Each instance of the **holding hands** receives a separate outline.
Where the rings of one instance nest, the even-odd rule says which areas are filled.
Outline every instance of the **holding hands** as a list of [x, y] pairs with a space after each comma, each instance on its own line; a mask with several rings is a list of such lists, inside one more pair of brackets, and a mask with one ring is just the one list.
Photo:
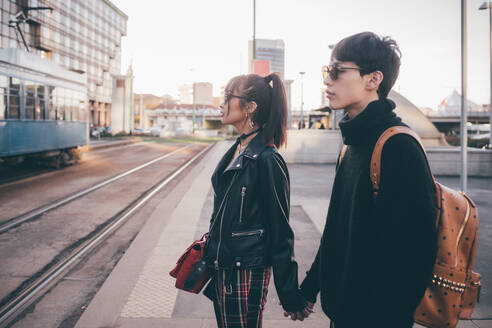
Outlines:
[[301, 311], [293, 312], [289, 312], [285, 311], [284, 314], [285, 318], [290, 316], [291, 320], [295, 321], [298, 320], [302, 321], [306, 318], [312, 313], [314, 313], [313, 309], [314, 305], [315, 304], [308, 301], [306, 301], [306, 306]]

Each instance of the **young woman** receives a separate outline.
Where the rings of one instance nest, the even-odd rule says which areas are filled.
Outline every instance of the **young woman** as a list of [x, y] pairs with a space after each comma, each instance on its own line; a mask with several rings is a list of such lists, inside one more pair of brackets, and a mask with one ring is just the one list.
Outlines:
[[309, 315], [310, 309], [299, 292], [298, 283], [298, 268], [293, 251], [294, 235], [289, 223], [290, 184], [288, 169], [277, 148], [285, 143], [286, 135], [287, 110], [284, 85], [278, 75], [274, 73], [264, 78], [255, 74], [243, 75], [232, 78], [225, 90], [224, 103], [220, 106], [222, 113], [222, 123], [233, 125], [241, 135], [219, 162], [212, 177], [214, 192], [214, 206], [205, 258], [213, 273], [213, 277], [204, 294], [214, 302], [215, 313], [219, 327], [261, 327], [263, 310], [266, 300], [270, 275], [273, 267], [274, 283], [284, 311], [301, 320]]

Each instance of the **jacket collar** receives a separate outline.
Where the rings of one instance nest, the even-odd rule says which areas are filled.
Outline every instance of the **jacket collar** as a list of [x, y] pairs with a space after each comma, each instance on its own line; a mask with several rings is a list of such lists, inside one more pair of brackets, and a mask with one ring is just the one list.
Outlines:
[[237, 139], [236, 141], [223, 156], [219, 162], [212, 176], [212, 185], [214, 186], [214, 190], [217, 190], [217, 188], [220, 183], [220, 177], [227, 172], [235, 172], [240, 170], [244, 168], [249, 161], [243, 159], [247, 158], [251, 160], [256, 160], [260, 156], [261, 152], [269, 146], [268, 144], [263, 141], [263, 137], [261, 131], [254, 137], [243, 152], [238, 156], [230, 166], [228, 166], [232, 157], [233, 156], [239, 141]]
[[260, 131], [251, 141], [246, 148], [239, 157], [244, 156], [254, 160], [256, 160], [260, 154], [268, 145], [264, 140], [263, 135], [261, 129]]
[[384, 126], [389, 124], [398, 125], [402, 121], [393, 111], [395, 107], [395, 103], [389, 99], [381, 99], [369, 103], [362, 113], [351, 119], [347, 113], [339, 123], [343, 138], [344, 144], [349, 145], [358, 145], [365, 144], [372, 141], [374, 137], [379, 135], [379, 130]]
[[217, 167], [216, 172], [218, 174], [242, 169], [245, 163], [244, 159], [245, 157], [252, 160], [256, 160], [259, 156], [262, 151], [269, 145], [263, 141], [263, 137], [261, 131], [259, 132], [251, 141], [243, 152], [236, 158], [232, 164], [228, 166], [232, 157], [233, 156], [239, 141], [237, 140], [225, 154], [222, 158]]
[[[261, 130], [250, 142], [246, 148], [234, 161], [231, 165], [224, 170], [224, 174], [226, 172], [240, 170], [244, 167], [245, 162], [244, 159], [245, 157], [252, 160], [256, 160], [262, 151], [268, 146], [263, 140], [263, 136]], [[238, 141], [232, 147], [234, 150], [238, 143]]]

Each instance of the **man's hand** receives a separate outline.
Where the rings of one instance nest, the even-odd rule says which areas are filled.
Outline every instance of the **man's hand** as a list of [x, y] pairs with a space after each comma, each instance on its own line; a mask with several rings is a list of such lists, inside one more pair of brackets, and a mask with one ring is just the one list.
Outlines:
[[285, 311], [284, 314], [285, 317], [289, 317], [290, 315], [291, 320], [295, 321], [298, 320], [302, 321], [306, 318], [308, 318], [311, 313], [314, 313], [313, 309], [314, 305], [315, 304], [308, 301], [307, 300], [307, 304], [305, 308], [301, 311], [293, 312], [289, 312]]

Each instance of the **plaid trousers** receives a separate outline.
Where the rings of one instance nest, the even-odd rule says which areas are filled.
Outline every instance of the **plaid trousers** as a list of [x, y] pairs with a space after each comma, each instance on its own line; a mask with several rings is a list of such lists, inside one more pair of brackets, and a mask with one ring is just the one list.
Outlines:
[[271, 267], [258, 269], [222, 270], [216, 271], [214, 279], [216, 279], [216, 299], [214, 306], [217, 323], [219, 328], [262, 328], [262, 315], [266, 300], [270, 278]]

